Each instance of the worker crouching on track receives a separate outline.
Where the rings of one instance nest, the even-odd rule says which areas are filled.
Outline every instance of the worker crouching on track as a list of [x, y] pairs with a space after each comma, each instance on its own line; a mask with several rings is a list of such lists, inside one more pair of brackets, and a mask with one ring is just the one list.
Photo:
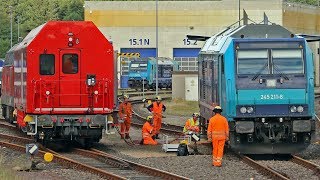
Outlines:
[[119, 109], [119, 113], [120, 121], [119, 119], [120, 125], [120, 131], [121, 139], [125, 138], [128, 139], [130, 138], [129, 133], [131, 123], [132, 113], [132, 107], [130, 102], [128, 102], [129, 98], [129, 96], [128, 95], [124, 95], [124, 101], [120, 104]]
[[[183, 131], [184, 134], [188, 136], [191, 136], [191, 140], [195, 143], [192, 145], [187, 146], [194, 150], [194, 154], [198, 154], [199, 153], [197, 147], [197, 141], [200, 141], [199, 135], [200, 130], [199, 125], [199, 113], [193, 113], [191, 118], [186, 121]], [[188, 151], [190, 152], [189, 149]]]
[[213, 166], [215, 166], [220, 167], [222, 163], [222, 160], [225, 142], [229, 140], [229, 128], [227, 120], [224, 116], [221, 115], [222, 109], [220, 106], [216, 106], [212, 111], [216, 114], [210, 119], [209, 123], [207, 133], [208, 140], [211, 141], [212, 139], [213, 151]]
[[164, 104], [161, 102], [161, 98], [162, 97], [158, 96], [156, 97], [156, 101], [152, 103], [152, 104], [147, 107], [148, 110], [153, 113], [154, 126], [155, 138], [158, 139], [159, 139], [159, 137], [158, 135], [160, 131], [162, 123], [162, 113], [165, 112], [166, 108]]
[[192, 118], [188, 119], [185, 124], [183, 131], [183, 133], [187, 135], [188, 134], [192, 133], [199, 134], [200, 129], [199, 128], [199, 114], [197, 113], [193, 113]]
[[153, 128], [152, 123], [153, 117], [152, 116], [148, 116], [145, 123], [144, 124], [142, 128], [142, 140], [141, 144], [148, 145], [156, 145], [158, 144], [157, 141], [156, 141], [152, 138], [154, 135], [154, 131], [153, 133], [154, 127]]

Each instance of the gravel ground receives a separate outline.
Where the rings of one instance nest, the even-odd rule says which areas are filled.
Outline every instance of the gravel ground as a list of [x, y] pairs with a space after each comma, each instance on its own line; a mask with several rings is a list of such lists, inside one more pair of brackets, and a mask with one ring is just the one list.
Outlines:
[[[171, 172], [193, 179], [251, 179], [249, 178], [258, 179], [268, 179], [261, 175], [251, 167], [242, 162], [236, 157], [227, 153], [224, 158], [223, 167], [217, 168], [212, 166], [212, 155], [193, 155], [181, 157], [176, 156], [176, 153], [170, 152], [166, 153], [161, 149], [161, 145], [151, 146], [141, 145], [129, 146], [122, 140], [118, 134], [106, 136], [101, 140], [102, 144], [98, 145], [97, 148], [104, 151], [126, 159], [156, 168]], [[130, 128], [130, 137], [135, 141], [141, 140], [141, 130], [136, 128]], [[204, 154], [211, 154], [211, 146], [199, 146], [199, 151]]]
[[[31, 163], [26, 156], [26, 155], [21, 153], [4, 147], [0, 147], [0, 167], [6, 167], [7, 170], [16, 176], [17, 179], [31, 180], [64, 180], [62, 179], [71, 180], [77, 180], [84, 179], [97, 180], [102, 178], [85, 172], [79, 171], [72, 169], [68, 169], [56, 163], [47, 163], [43, 162], [43, 160], [38, 157], [35, 158], [36, 161], [42, 161], [36, 166], [42, 170], [23, 171], [30, 167]], [[1, 177], [4, 178], [6, 177]]]

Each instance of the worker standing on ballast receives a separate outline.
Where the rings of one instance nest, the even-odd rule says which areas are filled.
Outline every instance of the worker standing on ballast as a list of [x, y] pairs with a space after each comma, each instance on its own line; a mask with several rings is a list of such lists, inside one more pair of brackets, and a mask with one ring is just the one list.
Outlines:
[[216, 114], [210, 119], [209, 123], [207, 133], [208, 140], [211, 141], [212, 139], [213, 151], [213, 166], [220, 167], [221, 167], [224, 148], [225, 142], [229, 140], [229, 128], [227, 120], [224, 116], [221, 115], [222, 109], [220, 106], [215, 106], [213, 110], [213, 112]]
[[155, 100], [157, 100], [147, 107], [148, 110], [153, 113], [154, 126], [155, 136], [156, 139], [159, 139], [159, 137], [158, 135], [160, 131], [162, 123], [162, 113], [166, 111], [166, 107], [165, 106], [161, 101], [162, 100], [160, 96], [157, 96]]
[[124, 138], [128, 139], [130, 138], [129, 133], [131, 123], [132, 115], [132, 106], [130, 102], [127, 100], [129, 100], [129, 96], [128, 95], [124, 95], [124, 100], [119, 106], [119, 113], [120, 121], [119, 119], [120, 125], [120, 131], [121, 139], [125, 139]]

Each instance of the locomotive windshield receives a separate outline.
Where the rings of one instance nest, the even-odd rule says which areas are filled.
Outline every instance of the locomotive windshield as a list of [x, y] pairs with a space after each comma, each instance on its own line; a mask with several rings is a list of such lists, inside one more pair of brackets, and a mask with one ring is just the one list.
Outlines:
[[132, 63], [130, 67], [130, 70], [135, 71], [146, 71], [147, 69], [147, 63]]
[[267, 49], [263, 50], [237, 50], [237, 73], [241, 75], [242, 74], [300, 74], [304, 74], [304, 66], [302, 53], [302, 49]]
[[267, 74], [269, 73], [268, 69], [268, 51], [266, 50], [239, 50], [237, 54], [238, 56], [238, 61], [237, 65], [238, 69], [238, 74], [258, 74], [256, 73], [263, 74]]
[[273, 73], [274, 74], [282, 74], [280, 73], [289, 74], [300, 74], [304, 73], [304, 70], [302, 56], [302, 51], [299, 49], [295, 49], [291, 50], [272, 50]]
[[168, 78], [172, 77], [173, 66], [159, 66], [158, 74], [161, 76], [159, 77]]

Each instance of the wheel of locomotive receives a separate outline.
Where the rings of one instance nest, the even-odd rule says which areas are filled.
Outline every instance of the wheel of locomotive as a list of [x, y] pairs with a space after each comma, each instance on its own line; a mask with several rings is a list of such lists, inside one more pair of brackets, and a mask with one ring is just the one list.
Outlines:
[[85, 138], [84, 145], [85, 150], [86, 149], [90, 149], [93, 145], [93, 140], [89, 138], [87, 138], [86, 140]]
[[6, 118], [6, 113], [7, 115], [6, 110], [6, 106], [4, 105], [2, 105], [2, 115], [5, 120]]
[[15, 119], [13, 116], [13, 114], [14, 108], [10, 106], [9, 106], [5, 109], [7, 109], [7, 114], [6, 115], [7, 119], [6, 120], [12, 124], [13, 124], [13, 123]]
[[151, 87], [147, 84], [145, 87], [146, 90], [149, 91], [150, 91]]

